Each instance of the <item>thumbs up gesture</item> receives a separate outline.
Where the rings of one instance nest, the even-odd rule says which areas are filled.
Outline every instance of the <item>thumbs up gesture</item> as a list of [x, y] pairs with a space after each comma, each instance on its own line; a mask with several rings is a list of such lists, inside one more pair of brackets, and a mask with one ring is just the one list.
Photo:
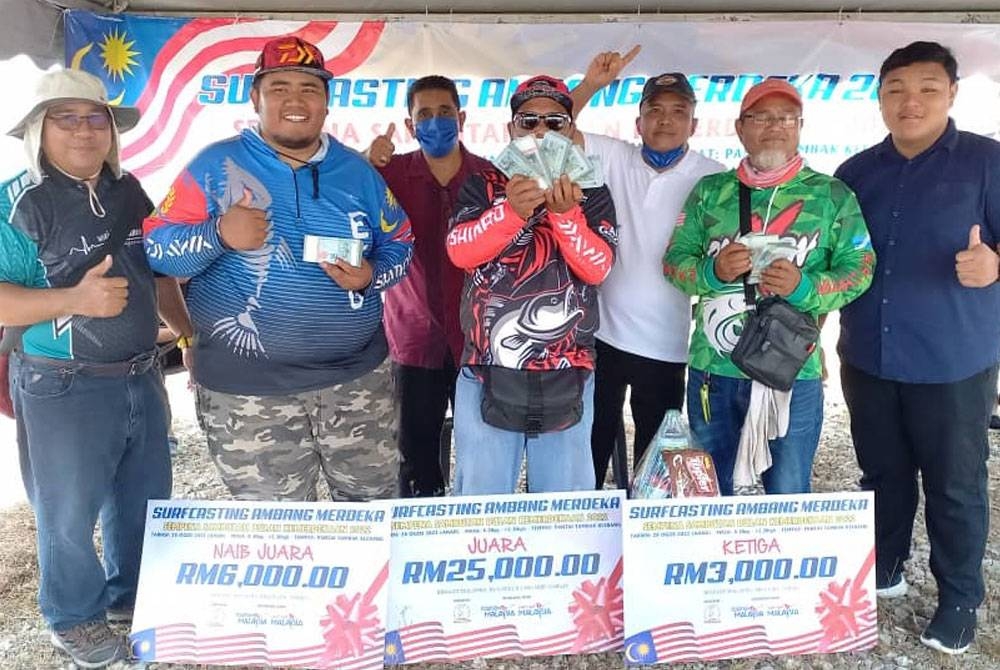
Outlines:
[[106, 318], [118, 316], [125, 308], [128, 296], [128, 280], [124, 277], [106, 277], [111, 268], [113, 260], [111, 255], [107, 255], [100, 263], [88, 270], [73, 289], [73, 296], [74, 314], [84, 316], [100, 318]]
[[383, 167], [390, 162], [395, 149], [392, 139], [395, 132], [395, 123], [390, 123], [387, 128], [385, 133], [377, 136], [369, 147], [365, 152], [371, 164], [377, 167]]
[[992, 248], [981, 241], [979, 225], [975, 225], [970, 228], [968, 247], [958, 252], [955, 257], [955, 268], [959, 281], [963, 286], [975, 288], [987, 286], [997, 281], [1000, 271], [1000, 257]]
[[228, 209], [219, 222], [219, 233], [225, 246], [231, 249], [246, 251], [259, 249], [265, 244], [269, 229], [269, 225], [263, 210], [252, 207], [253, 195], [251, 189], [245, 188], [243, 198]]

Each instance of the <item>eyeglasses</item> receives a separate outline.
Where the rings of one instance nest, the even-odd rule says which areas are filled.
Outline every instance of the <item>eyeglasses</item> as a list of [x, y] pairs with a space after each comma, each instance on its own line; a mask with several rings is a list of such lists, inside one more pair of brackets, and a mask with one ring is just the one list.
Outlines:
[[110, 127], [111, 120], [110, 115], [106, 112], [95, 112], [88, 114], [80, 115], [73, 113], [66, 113], [47, 115], [45, 118], [51, 121], [58, 128], [65, 131], [76, 131], [85, 122], [91, 130], [104, 130]]
[[741, 117], [744, 122], [749, 122], [759, 127], [768, 127], [774, 125], [784, 128], [792, 128], [797, 126], [801, 122], [802, 117], [795, 115], [785, 115], [777, 116], [765, 114], [746, 114]]
[[516, 113], [513, 118], [513, 122], [516, 127], [526, 130], [534, 130], [540, 122], [544, 122], [545, 126], [550, 130], [557, 131], [561, 131], [569, 125], [572, 120], [569, 115], [561, 113], [553, 113], [541, 115], [530, 113]]

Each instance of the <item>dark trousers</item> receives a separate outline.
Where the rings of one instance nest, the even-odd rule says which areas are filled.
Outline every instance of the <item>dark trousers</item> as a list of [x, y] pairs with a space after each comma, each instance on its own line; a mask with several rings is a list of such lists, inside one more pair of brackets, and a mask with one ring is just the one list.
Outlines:
[[399, 414], [398, 433], [398, 446], [400, 454], [400, 496], [405, 497], [427, 497], [444, 495], [446, 486], [443, 475], [442, 457], [450, 457], [450, 452], [442, 455], [441, 442], [441, 433], [449, 401], [454, 405], [456, 370], [450, 364], [440, 369], [427, 369], [394, 363], [395, 398]]
[[851, 432], [862, 476], [861, 487], [875, 492], [877, 584], [890, 585], [910, 554], [912, 529], [918, 500], [917, 473], [921, 475], [925, 500], [926, 527], [930, 543], [930, 567], [938, 585], [939, 605], [976, 608], [984, 599], [984, 585], [981, 568], [987, 539], [989, 519], [987, 458], [989, 453], [987, 427], [995, 402], [998, 367], [993, 366], [965, 380], [944, 384], [916, 384], [895, 382], [874, 377], [843, 363], [841, 367], [842, 387], [851, 418]]
[[634, 464], [638, 463], [659, 426], [668, 409], [681, 409], [685, 393], [685, 364], [660, 361], [625, 352], [597, 339], [594, 404], [594, 421], [591, 436], [591, 445], [597, 488], [603, 488], [609, 462], [622, 421], [626, 389], [631, 386], [630, 405], [635, 426], [634, 449]]

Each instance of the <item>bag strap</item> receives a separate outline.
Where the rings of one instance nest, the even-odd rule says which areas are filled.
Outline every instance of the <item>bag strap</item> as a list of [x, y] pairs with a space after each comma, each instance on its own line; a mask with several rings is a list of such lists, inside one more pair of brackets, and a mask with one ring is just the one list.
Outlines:
[[[119, 217], [113, 221], [108, 240], [107, 253], [101, 255], [93, 262], [82, 267], [68, 277], [67, 286], [73, 286], [79, 282], [88, 271], [103, 261], [104, 257], [108, 255], [115, 255], [122, 249], [132, 227], [128, 217]], [[20, 345], [22, 335], [30, 326], [0, 326], [0, 355], [12, 352]]]
[[[739, 193], [739, 229], [741, 237], [751, 232], [751, 215], [750, 190], [748, 186], [738, 179]], [[748, 310], [756, 310], [757, 297], [755, 287], [748, 282], [749, 272], [742, 275], [742, 279], [746, 306]]]

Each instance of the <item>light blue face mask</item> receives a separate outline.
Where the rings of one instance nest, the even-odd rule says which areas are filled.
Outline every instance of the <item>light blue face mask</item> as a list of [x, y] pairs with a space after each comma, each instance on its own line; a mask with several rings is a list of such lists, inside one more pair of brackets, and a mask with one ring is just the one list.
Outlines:
[[652, 149], [644, 143], [641, 150], [641, 154], [644, 160], [652, 167], [658, 170], [662, 170], [670, 167], [677, 163], [683, 156], [686, 150], [686, 144], [681, 146], [667, 151], [659, 152]]
[[449, 154], [454, 148], [458, 140], [459, 130], [458, 118], [453, 117], [437, 116], [418, 122], [415, 126], [415, 132], [416, 138], [422, 150], [428, 155], [434, 158], [441, 158]]

